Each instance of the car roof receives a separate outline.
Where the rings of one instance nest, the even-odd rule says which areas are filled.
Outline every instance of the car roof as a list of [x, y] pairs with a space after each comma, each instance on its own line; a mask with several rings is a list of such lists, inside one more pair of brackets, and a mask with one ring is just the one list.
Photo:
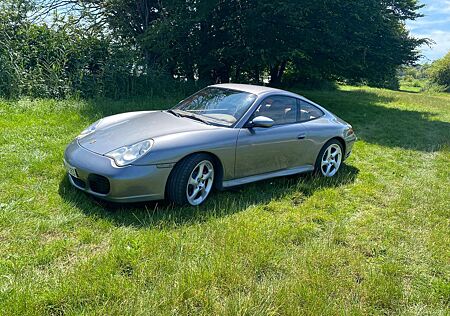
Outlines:
[[296, 98], [302, 100], [311, 104], [317, 107], [329, 115], [335, 116], [335, 115], [322, 106], [316, 103], [301, 95], [291, 92], [284, 90], [269, 87], [246, 84], [227, 83], [225, 84], [218, 84], [208, 86], [213, 87], [233, 90], [237, 91], [241, 91], [254, 94], [261, 98], [268, 97], [272, 95], [281, 95]]
[[227, 84], [215, 84], [208, 87], [214, 87], [233, 90], [246, 92], [254, 94], [258, 96], [270, 96], [275, 94], [297, 98], [305, 101], [317, 106], [322, 110], [328, 111], [320, 105], [312, 101], [301, 95], [291, 92], [284, 90], [263, 86], [259, 86], [246, 84], [225, 83]]
[[262, 86], [258, 86], [254, 85], [244, 84], [227, 83], [225, 84], [218, 84], [210, 86], [210, 87], [214, 87], [228, 89], [246, 92], [251, 93], [256, 95], [260, 95], [265, 94], [269, 92], [285, 93], [289, 93], [288, 92], [283, 90]]

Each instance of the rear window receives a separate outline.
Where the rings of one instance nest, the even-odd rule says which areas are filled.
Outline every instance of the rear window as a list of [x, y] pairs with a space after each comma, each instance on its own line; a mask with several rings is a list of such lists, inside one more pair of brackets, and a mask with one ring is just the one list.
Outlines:
[[318, 118], [324, 115], [323, 111], [317, 107], [305, 101], [301, 100], [299, 100], [299, 105], [300, 103], [299, 109], [299, 113], [298, 118], [300, 122], [303, 122], [313, 120]]

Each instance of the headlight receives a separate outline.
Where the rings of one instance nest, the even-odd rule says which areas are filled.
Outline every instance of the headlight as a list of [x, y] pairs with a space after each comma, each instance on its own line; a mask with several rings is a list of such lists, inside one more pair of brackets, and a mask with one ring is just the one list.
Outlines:
[[146, 154], [151, 148], [153, 144], [153, 140], [146, 140], [135, 144], [127, 146], [122, 147], [114, 150], [106, 154], [106, 156], [112, 158], [118, 166], [124, 166], [129, 164]]
[[96, 129], [99, 124], [100, 124], [101, 120], [99, 120], [94, 123], [81, 132], [77, 137], [79, 139], [83, 138], [93, 133]]

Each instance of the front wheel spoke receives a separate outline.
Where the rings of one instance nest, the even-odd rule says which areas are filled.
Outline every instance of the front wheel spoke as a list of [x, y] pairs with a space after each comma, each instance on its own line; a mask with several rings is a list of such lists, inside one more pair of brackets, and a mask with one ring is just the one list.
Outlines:
[[208, 170], [208, 172], [202, 177], [205, 179], [209, 179], [210, 178], [212, 174], [212, 170]]
[[327, 167], [325, 174], [328, 175], [329, 175], [330, 171], [331, 173], [332, 164], [329, 164]]
[[203, 172], [203, 164], [201, 164], [197, 167], [198, 171], [195, 177], [195, 180], [198, 181], [202, 178]]
[[332, 158], [331, 149], [333, 148], [329, 147], [331, 148], [328, 148], [327, 153], [327, 158], [328, 160], [331, 156]]
[[194, 187], [198, 184], [196, 179], [195, 179], [191, 177], [190, 176], [188, 183], [189, 184], [194, 186]]
[[189, 198], [194, 199], [195, 199], [195, 198], [198, 194], [200, 190], [199, 186], [198, 188], [197, 186], [193, 191], [191, 195], [190, 194]]

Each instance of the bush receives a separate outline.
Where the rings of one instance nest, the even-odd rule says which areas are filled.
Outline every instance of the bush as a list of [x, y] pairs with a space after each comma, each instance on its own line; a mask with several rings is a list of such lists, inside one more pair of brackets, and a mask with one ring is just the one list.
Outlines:
[[8, 50], [4, 48], [0, 50], [0, 79], [1, 77], [0, 84], [0, 96], [3, 96], [9, 98], [19, 95], [19, 89], [18, 85], [19, 81], [19, 74], [14, 64], [11, 60]]
[[448, 86], [440, 85], [434, 82], [428, 81], [427, 81], [425, 85], [422, 87], [421, 91], [424, 92], [448, 92], [449, 87]]
[[450, 92], [450, 51], [446, 56], [441, 59], [434, 62], [430, 68], [429, 73], [430, 79], [434, 87], [438, 87], [444, 91]]

